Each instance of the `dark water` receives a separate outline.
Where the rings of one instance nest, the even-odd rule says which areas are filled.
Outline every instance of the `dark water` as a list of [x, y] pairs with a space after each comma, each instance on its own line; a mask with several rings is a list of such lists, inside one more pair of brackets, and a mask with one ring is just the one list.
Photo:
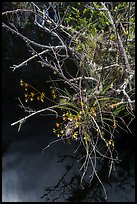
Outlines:
[[[75, 146], [61, 142], [54, 144], [44, 152], [44, 154], [41, 153], [42, 149], [52, 141], [56, 139], [51, 133], [55, 120], [54, 118], [47, 116], [38, 116], [28, 120], [22, 127], [20, 132], [17, 132], [18, 126], [11, 127], [10, 124], [20, 118], [24, 115], [23, 111], [18, 106], [17, 96], [21, 96], [21, 91], [19, 87], [19, 79], [22, 78], [36, 83], [36, 85], [43, 84], [44, 89], [49, 89], [45, 82], [49, 74], [44, 70], [40, 70], [38, 65], [33, 62], [21, 70], [14, 73], [9, 68], [11, 65], [20, 63], [24, 58], [25, 60], [28, 54], [26, 50], [23, 46], [19, 46], [22, 42], [9, 37], [10, 35], [6, 32], [4, 32], [3, 43], [3, 98], [2, 102], [3, 121], [2, 125], [3, 127], [2, 135], [3, 141], [3, 160], [2, 165], [3, 169], [2, 176], [2, 202], [44, 202], [48, 201], [83, 202], [104, 202], [104, 194], [98, 182], [94, 182], [90, 189], [87, 183], [84, 190], [81, 189], [79, 185], [80, 175], [79, 168], [79, 164], [75, 163], [72, 168]], [[102, 179], [108, 195], [108, 200], [105, 202], [135, 202], [135, 134], [130, 135], [122, 134], [118, 141], [118, 147], [119, 157], [122, 161], [116, 166], [116, 170], [108, 180], [106, 176], [106, 166], [102, 170]], [[46, 187], [53, 187], [52, 191], [46, 191]], [[47, 197], [41, 195], [50, 192]], [[67, 176], [61, 177], [66, 174]]]
[[[54, 140], [56, 138], [51, 133], [54, 121], [54, 118], [42, 117], [38, 117], [28, 120], [19, 133], [17, 131], [17, 126], [13, 127], [9, 127], [11, 122], [15, 121], [17, 112], [16, 102], [11, 100], [6, 102], [3, 107], [3, 143], [8, 146], [4, 146], [5, 152], [3, 157], [2, 190], [2, 201], [5, 202], [46, 202], [46, 197], [40, 198], [44, 193], [44, 187], [54, 187], [59, 181], [62, 176], [67, 172], [69, 167], [71, 167], [73, 160], [70, 156], [73, 156], [74, 148], [69, 144], [65, 144], [61, 142], [54, 144], [42, 154], [41, 151], [49, 142]], [[135, 184], [134, 177], [135, 179], [134, 156], [134, 144], [131, 138], [127, 143], [122, 140], [120, 141], [121, 149], [119, 153], [122, 160], [122, 162], [116, 166], [116, 170], [109, 179], [105, 179], [103, 180], [108, 196], [108, 202], [135, 202]], [[99, 184], [95, 183], [90, 190], [82, 191], [78, 184], [79, 176], [78, 166], [74, 165], [70, 172], [66, 176], [64, 180], [67, 183], [60, 183], [59, 187], [54, 188], [54, 192], [51, 192], [48, 197], [50, 202], [61, 194], [61, 197], [54, 201], [77, 202], [104, 202], [104, 194]], [[68, 183], [67, 189], [62, 187]], [[72, 177], [75, 182], [71, 181]], [[104, 176], [107, 172], [103, 172]], [[66, 190], [62, 193], [63, 189]]]

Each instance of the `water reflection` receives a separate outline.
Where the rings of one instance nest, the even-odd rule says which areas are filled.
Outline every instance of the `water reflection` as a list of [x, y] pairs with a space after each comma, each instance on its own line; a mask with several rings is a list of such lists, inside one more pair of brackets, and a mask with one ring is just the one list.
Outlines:
[[97, 179], [94, 179], [91, 184], [90, 186], [88, 182], [84, 182], [83, 189], [80, 185], [80, 178], [81, 178], [78, 172], [79, 171], [74, 171], [70, 173], [68, 178], [67, 179], [67, 175], [70, 170], [74, 168], [75, 165], [70, 165], [69, 168], [57, 183], [56, 185], [48, 187], [45, 187], [45, 192], [43, 196], [41, 197], [49, 201], [55, 202], [63, 198], [65, 202], [135, 202], [135, 185], [134, 176], [135, 178], [134, 171], [134, 157], [133, 154], [128, 162], [129, 165], [128, 168], [124, 169], [124, 164], [116, 166], [115, 173], [114, 171], [110, 178], [107, 177], [106, 174], [107, 167], [105, 163], [103, 166], [99, 174], [100, 177], [103, 182], [107, 192], [108, 198], [109, 199], [105, 200], [104, 197], [103, 191]]
[[59, 164], [57, 155], [66, 153], [73, 154], [72, 150], [70, 145], [63, 145], [63, 143], [58, 143], [52, 146], [43, 154], [41, 152], [44, 147], [50, 142], [55, 139], [51, 134], [52, 125], [53, 121], [48, 119], [47, 121], [45, 117], [40, 117], [38, 122], [38, 118], [33, 119], [24, 125], [23, 129], [17, 134], [17, 127], [11, 128], [9, 121], [14, 121], [15, 119], [14, 113], [17, 110], [13, 108], [2, 110], [5, 114], [3, 126], [3, 138], [5, 135], [5, 140], [10, 140], [9, 144], [3, 158], [3, 163], [2, 186], [2, 201], [5, 202], [46, 202], [40, 198], [44, 190], [44, 186], [47, 185], [47, 186], [54, 185], [65, 172], [65, 167], [64, 169], [60, 162]]
[[[51, 141], [55, 138], [51, 134], [52, 122], [44, 120], [46, 118], [39, 118], [39, 124], [38, 121], [37, 119], [33, 119], [26, 124], [18, 135], [16, 133], [16, 138], [11, 136], [18, 130], [15, 129], [11, 131], [11, 126], [5, 125], [7, 136], [12, 138], [3, 159], [2, 200], [4, 202], [44, 202], [48, 201], [53, 202], [61, 201], [70, 202], [104, 202], [104, 195], [102, 189], [96, 180], [95, 180], [90, 187], [85, 181], [84, 190], [79, 186], [80, 182], [80, 173], [77, 164], [72, 161], [76, 161], [73, 157], [74, 148], [72, 148], [70, 144], [57, 143], [52, 146], [43, 154], [41, 154], [41, 150]], [[108, 194], [108, 202], [134, 202], [135, 200], [134, 193], [135, 195], [134, 186], [134, 158], [131, 151], [124, 152], [124, 147], [121, 151], [121, 156], [124, 160], [116, 168], [116, 172], [108, 179], [104, 176], [106, 173], [106, 166], [102, 167], [102, 178]], [[128, 155], [128, 161], [126, 160]]]

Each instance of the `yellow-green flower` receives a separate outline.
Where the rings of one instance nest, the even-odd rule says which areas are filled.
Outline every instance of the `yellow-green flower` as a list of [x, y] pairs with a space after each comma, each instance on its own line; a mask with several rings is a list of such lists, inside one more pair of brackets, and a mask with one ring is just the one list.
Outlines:
[[41, 94], [41, 98], [45, 98], [45, 93], [43, 91]]
[[53, 88], [51, 92], [53, 94], [55, 94], [55, 90]]
[[112, 145], [114, 148], [114, 142], [111, 138], [107, 143], [106, 141], [106, 146]]
[[115, 120], [113, 125], [115, 129], [117, 128], [117, 124]]
[[95, 117], [96, 115], [96, 113], [94, 107], [91, 107], [90, 110], [92, 116]]
[[112, 104], [111, 103], [110, 108], [114, 109], [116, 106], [117, 108], [117, 104]]
[[59, 127], [61, 125], [58, 123], [56, 123], [56, 126]]
[[41, 98], [41, 102], [44, 102], [43, 98]]
[[60, 133], [63, 134], [64, 132], [64, 130], [61, 130]]
[[76, 127], [79, 127], [80, 125], [77, 121], [75, 124]]
[[28, 83], [25, 83], [25, 87], [28, 87]]
[[45, 94], [43, 91], [40, 96], [41, 103], [42, 102], [44, 102]]
[[84, 105], [84, 103], [82, 101], [81, 104], [82, 108]]
[[56, 90], [55, 89], [51, 89], [53, 90], [51, 91], [53, 99], [56, 99], [57, 97]]
[[77, 140], [78, 138], [77, 139], [78, 133], [78, 131], [74, 132], [72, 137]]
[[53, 127], [53, 133], [57, 132], [56, 131], [55, 127], [54, 129]]
[[68, 113], [64, 113], [63, 116], [63, 120], [67, 120], [68, 118]]
[[34, 95], [34, 92], [31, 92], [31, 96], [34, 97], [35, 93]]
[[20, 85], [23, 86], [23, 80], [21, 78], [20, 83]]
[[56, 96], [58, 95], [54, 94], [52, 95], [53, 99], [56, 99], [58, 97]]
[[67, 113], [68, 117], [68, 120], [73, 121], [74, 118], [72, 114], [70, 112], [69, 116]]
[[75, 115], [75, 120], [78, 121], [80, 121], [81, 117], [81, 115], [79, 113], [76, 117]]

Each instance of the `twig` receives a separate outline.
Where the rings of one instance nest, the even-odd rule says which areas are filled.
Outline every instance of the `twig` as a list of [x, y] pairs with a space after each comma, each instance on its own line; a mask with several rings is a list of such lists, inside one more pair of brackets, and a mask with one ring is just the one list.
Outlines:
[[38, 47], [48, 49], [52, 48], [53, 49], [62, 49], [63, 47], [63, 49], [67, 47], [63, 45], [61, 46], [52, 46], [54, 47], [51, 46], [43, 45], [35, 42], [26, 37], [13, 29], [4, 23], [2, 23], [2, 27], [3, 27], [9, 30], [19, 36], [24, 40], [27, 41], [27, 42], [32, 44]]
[[126, 52], [123, 45], [122, 41], [119, 34], [117, 30], [114, 22], [110, 12], [109, 11], [106, 6], [105, 3], [101, 2], [101, 4], [105, 10], [110, 20], [111, 25], [112, 23], [113, 28], [118, 40], [119, 46], [124, 58], [125, 62], [125, 63], [127, 70], [125, 73], [126, 73], [128, 80], [129, 86], [130, 84], [130, 89], [132, 89], [132, 87], [127, 73], [128, 70], [128, 73], [131, 69], [129, 63], [128, 58], [126, 54]]
[[51, 109], [58, 108], [58, 106], [64, 105], [65, 104], [61, 104], [57, 105], [49, 107], [36, 111], [33, 113], [32, 113], [29, 115], [11, 124], [11, 126], [13, 126], [25, 120], [26, 120], [31, 117], [45, 111], [51, 111]]
[[14, 65], [9, 68], [12, 68], [14, 72], [15, 70], [15, 69], [19, 68], [25, 65], [30, 61], [36, 58], [36, 57], [40, 57], [39, 56], [44, 54], [48, 52], [50, 50], [48, 49], [46, 50], [45, 50], [41, 52], [36, 54], [24, 61], [22, 63], [18, 65]]

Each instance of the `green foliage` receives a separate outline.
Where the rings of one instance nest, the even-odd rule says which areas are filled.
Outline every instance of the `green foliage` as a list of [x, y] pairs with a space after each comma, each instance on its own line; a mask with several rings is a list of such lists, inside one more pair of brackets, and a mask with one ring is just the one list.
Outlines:
[[103, 94], [104, 94], [109, 90], [111, 86], [114, 82], [115, 80], [116, 82], [116, 79], [114, 80], [109, 84], [106, 86], [102, 93]]
[[120, 106], [116, 108], [113, 112], [113, 113], [115, 117], [119, 115], [121, 111], [125, 110], [125, 106], [124, 105], [120, 105]]
[[[101, 11], [99, 12], [95, 10], [91, 10], [90, 8], [85, 8], [83, 7], [82, 11], [75, 7], [71, 7], [71, 9], [69, 13], [67, 13], [67, 15], [65, 19], [68, 24], [69, 22], [69, 25], [74, 26], [72, 27], [76, 30], [82, 30], [80, 29], [85, 28], [86, 32], [88, 33], [90, 28], [90, 35], [91, 33], [94, 37], [100, 30], [100, 28], [103, 34], [104, 32], [104, 31], [103, 27], [107, 25], [109, 26], [110, 24], [109, 20], [106, 13], [105, 13]], [[98, 6], [97, 7], [98, 9]]]

